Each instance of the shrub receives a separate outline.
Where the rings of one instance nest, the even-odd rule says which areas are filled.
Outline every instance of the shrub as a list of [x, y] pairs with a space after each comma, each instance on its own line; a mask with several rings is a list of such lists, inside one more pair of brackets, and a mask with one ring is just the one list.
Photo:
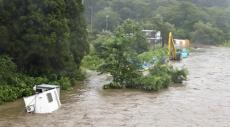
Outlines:
[[131, 82], [124, 82], [123, 84], [119, 83], [113, 82], [107, 85], [104, 85], [103, 89], [119, 89], [126, 88], [139, 89], [143, 89], [149, 91], [157, 91], [164, 88], [168, 88], [171, 82], [176, 83], [181, 83], [185, 80], [187, 79], [188, 71], [189, 70], [183, 69], [173, 68], [173, 66], [166, 64], [157, 63], [153, 68], [148, 71], [150, 71], [149, 75], [145, 76], [134, 77], [130, 77], [129, 80]]
[[72, 86], [71, 81], [68, 77], [61, 77], [60, 79], [55, 82], [59, 83], [56, 85], [58, 85], [62, 88], [60, 89], [66, 90]]
[[125, 88], [136, 89], [142, 88], [141, 79], [142, 81], [141, 77], [142, 78], [141, 74], [140, 76], [132, 79], [131, 78], [129, 83], [128, 81], [125, 85]]
[[1, 84], [0, 85], [4, 85], [11, 84], [9, 85], [15, 84], [16, 76], [17, 78], [16, 68], [16, 64], [13, 62], [12, 62], [11, 58], [5, 55], [1, 55], [0, 58], [0, 79], [1, 83], [0, 81]]
[[[67, 76], [63, 76], [51, 75], [47, 78], [48, 77], [32, 77], [22, 74], [18, 73], [16, 69], [17, 68], [16, 66], [9, 57], [5, 56], [0, 56], [0, 104], [7, 102], [13, 101], [17, 99], [25, 96], [29, 96], [33, 94], [33, 86], [45, 83], [49, 84], [58, 85], [62, 88], [61, 89], [65, 90], [72, 86], [72, 85], [74, 81], [68, 77]], [[78, 76], [75, 75], [75, 77], [81, 77], [80, 75]]]
[[187, 79], [188, 71], [187, 69], [183, 69], [179, 70], [180, 69], [174, 69], [172, 72], [171, 77], [173, 78], [171, 78], [174, 83], [181, 83], [185, 80]]
[[87, 57], [86, 55], [82, 61], [81, 66], [88, 69], [93, 70], [97, 70], [103, 62], [104, 61], [97, 56], [95, 55], [87, 55]]
[[222, 44], [221, 45], [221, 46], [226, 47], [230, 47], [230, 40], [226, 41]]
[[171, 72], [173, 68], [172, 66], [165, 64], [158, 64], [160, 63], [156, 64], [151, 70], [150, 68], [150, 74], [147, 76], [143, 78], [142, 77], [142, 81], [143, 89], [146, 90], [152, 90], [157, 91], [163, 88], [167, 88], [169, 85], [171, 81]]
[[183, 69], [174, 68], [173, 66], [165, 64], [156, 64], [158, 65], [154, 66], [154, 68], [150, 69], [150, 70], [151, 75], [156, 75], [164, 77], [166, 75], [170, 75], [171, 79], [172, 82], [175, 83], [181, 83], [185, 80], [187, 79], [188, 71], [188, 70], [183, 68]]
[[158, 59], [160, 59], [164, 56], [166, 56], [167, 52], [168, 51], [164, 48], [159, 48], [161, 49], [157, 49], [146, 52], [143, 53], [138, 55], [138, 59], [142, 62], [151, 62], [152, 61], [154, 57]]
[[124, 86], [119, 83], [113, 82], [109, 84], [103, 86], [103, 89], [122, 89], [123, 87]]

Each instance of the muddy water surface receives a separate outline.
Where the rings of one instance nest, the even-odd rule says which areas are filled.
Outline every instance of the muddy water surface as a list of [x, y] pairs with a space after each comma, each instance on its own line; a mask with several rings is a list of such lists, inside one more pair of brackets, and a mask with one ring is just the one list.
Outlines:
[[106, 76], [94, 73], [90, 73], [88, 80], [84, 83], [87, 85], [80, 85], [72, 90], [63, 93], [61, 98], [62, 106], [59, 110], [51, 114], [42, 115], [32, 114], [26, 114], [23, 109], [23, 104], [22, 100], [0, 106], [0, 127], [230, 127], [230, 49], [213, 47], [209, 49], [205, 48], [195, 50], [190, 57], [177, 64], [179, 66], [184, 66], [188, 68], [190, 72], [189, 80], [180, 86], [173, 86], [168, 89], [158, 92], [152, 93], [136, 90], [102, 90], [102, 85], [108, 80]]

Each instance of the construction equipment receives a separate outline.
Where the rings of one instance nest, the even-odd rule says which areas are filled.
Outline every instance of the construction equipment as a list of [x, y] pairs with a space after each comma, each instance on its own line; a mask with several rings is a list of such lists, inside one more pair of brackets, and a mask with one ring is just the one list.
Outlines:
[[189, 55], [189, 48], [190, 42], [189, 40], [175, 39], [174, 38], [172, 34], [172, 32], [169, 33], [168, 48], [168, 53], [170, 60], [174, 60], [179, 61], [183, 58], [187, 58]]
[[175, 60], [180, 61], [182, 59], [181, 54], [180, 52], [177, 52], [177, 50], [175, 46], [174, 38], [173, 37], [172, 32], [169, 33], [168, 46], [168, 53], [170, 60]]

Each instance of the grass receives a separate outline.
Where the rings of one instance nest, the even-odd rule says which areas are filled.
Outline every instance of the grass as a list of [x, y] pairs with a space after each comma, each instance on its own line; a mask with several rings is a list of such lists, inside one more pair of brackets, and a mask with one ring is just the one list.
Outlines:
[[226, 41], [222, 44], [219, 46], [224, 47], [229, 47], [230, 49], [230, 40]]

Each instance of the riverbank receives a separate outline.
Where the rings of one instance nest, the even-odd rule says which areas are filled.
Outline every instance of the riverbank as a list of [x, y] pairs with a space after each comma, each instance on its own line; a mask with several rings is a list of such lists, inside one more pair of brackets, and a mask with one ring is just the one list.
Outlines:
[[70, 88], [74, 85], [76, 81], [82, 79], [83, 81], [84, 77], [80, 70], [79, 72], [74, 74], [74, 78], [69, 75], [60, 75], [54, 74], [50, 75], [32, 76], [26, 74], [22, 72], [18, 71], [17, 66], [10, 57], [1, 54], [0, 59], [0, 104], [6, 103], [7, 102], [11, 102], [23, 97], [32, 95], [34, 92], [33, 88], [35, 85], [44, 84], [49, 84], [58, 85], [60, 86], [62, 90], [66, 90]]
[[227, 47], [230, 48], [230, 41], [227, 41], [225, 42], [219, 46], [223, 47]]

